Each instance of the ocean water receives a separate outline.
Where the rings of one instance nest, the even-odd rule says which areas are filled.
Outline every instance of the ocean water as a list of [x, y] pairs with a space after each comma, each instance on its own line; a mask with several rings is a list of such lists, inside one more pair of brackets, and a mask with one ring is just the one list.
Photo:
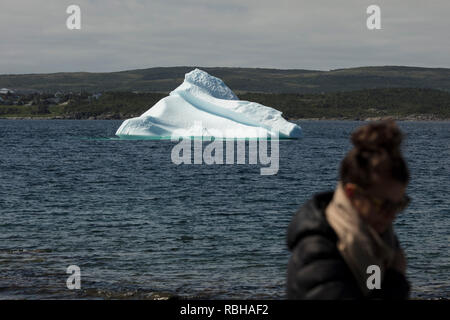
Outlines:
[[[349, 134], [362, 122], [324, 121], [300, 121], [305, 138], [280, 142], [280, 165], [278, 175], [262, 176], [258, 165], [174, 165], [171, 160], [171, 150], [175, 143], [170, 141], [114, 139], [114, 133], [122, 121], [20, 120], [0, 120], [0, 299], [119, 298], [151, 299], [178, 296], [190, 298], [236, 298], [285, 299], [286, 266], [289, 256], [286, 246], [286, 229], [296, 209], [316, 192], [335, 188], [339, 163], [350, 147]], [[407, 193], [413, 198], [410, 207], [397, 218], [395, 228], [408, 259], [408, 277], [412, 285], [412, 298], [450, 298], [450, 265], [449, 240], [450, 122], [400, 122], [407, 137], [403, 148], [413, 177]], [[81, 290], [67, 290], [68, 265], [78, 265], [81, 270]]]

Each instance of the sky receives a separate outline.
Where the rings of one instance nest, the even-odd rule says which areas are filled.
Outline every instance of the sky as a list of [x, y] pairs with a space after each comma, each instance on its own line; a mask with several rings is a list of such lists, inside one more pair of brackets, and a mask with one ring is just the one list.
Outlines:
[[[223, 67], [247, 67], [327, 70], [341, 68], [364, 66], [399, 65], [450, 68], [450, 1], [446, 0], [338, 0], [227, 0], [223, 1], [209, 0], [125, 0], [0, 0], [0, 74], [48, 73], [59, 72], [107, 72], [156, 67], [184, 66]], [[381, 30], [369, 30], [366, 25], [368, 5], [377, 4], [381, 10]], [[66, 25], [68, 5], [78, 5], [81, 10], [81, 30], [69, 30]]]

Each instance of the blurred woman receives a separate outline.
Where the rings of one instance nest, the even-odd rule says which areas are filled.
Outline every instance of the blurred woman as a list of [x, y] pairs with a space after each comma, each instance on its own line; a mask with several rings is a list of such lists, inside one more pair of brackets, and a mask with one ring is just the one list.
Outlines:
[[[288, 228], [288, 246], [292, 253], [288, 267], [287, 294], [289, 299], [406, 299], [409, 295], [409, 285], [405, 277], [406, 263], [404, 255], [393, 229], [392, 224], [397, 214], [407, 207], [409, 199], [405, 192], [409, 178], [409, 173], [400, 149], [402, 133], [393, 121], [371, 123], [359, 128], [352, 135], [351, 139], [354, 146], [341, 163], [340, 178], [335, 191], [318, 194], [303, 205], [295, 215]], [[371, 276], [379, 277], [379, 289], [368, 283], [377, 283]], [[375, 274], [378, 267], [379, 275]]]

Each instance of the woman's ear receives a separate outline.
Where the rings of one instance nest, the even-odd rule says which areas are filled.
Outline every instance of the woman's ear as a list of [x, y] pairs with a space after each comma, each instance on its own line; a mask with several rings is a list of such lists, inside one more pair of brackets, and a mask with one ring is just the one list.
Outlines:
[[346, 183], [344, 186], [344, 191], [348, 198], [351, 199], [353, 198], [354, 193], [356, 189], [356, 185], [352, 183]]

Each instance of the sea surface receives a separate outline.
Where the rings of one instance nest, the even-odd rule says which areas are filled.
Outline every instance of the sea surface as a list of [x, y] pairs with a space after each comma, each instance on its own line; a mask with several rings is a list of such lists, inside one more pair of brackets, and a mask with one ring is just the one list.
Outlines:
[[[280, 159], [278, 175], [260, 176], [261, 165], [176, 165], [171, 160], [171, 151], [176, 143], [171, 141], [143, 140], [119, 140], [113, 136], [122, 121], [22, 120], [0, 120], [0, 299], [58, 299], [62, 298], [93, 299], [157, 299], [175, 296], [190, 298], [228, 298], [285, 299], [286, 268], [289, 256], [286, 244], [287, 226], [298, 207], [317, 192], [331, 190], [336, 186], [339, 162], [350, 148], [349, 135], [363, 122], [349, 121], [300, 121], [304, 134], [303, 139], [280, 141]], [[407, 135], [404, 150], [412, 175], [408, 191], [413, 203], [396, 219], [395, 228], [408, 259], [408, 277], [412, 285], [412, 298], [450, 298], [450, 199], [450, 122], [401, 122], [400, 126]], [[66, 283], [69, 276], [66, 272], [69, 265], [78, 265], [81, 271], [81, 290], [68, 290]]]

